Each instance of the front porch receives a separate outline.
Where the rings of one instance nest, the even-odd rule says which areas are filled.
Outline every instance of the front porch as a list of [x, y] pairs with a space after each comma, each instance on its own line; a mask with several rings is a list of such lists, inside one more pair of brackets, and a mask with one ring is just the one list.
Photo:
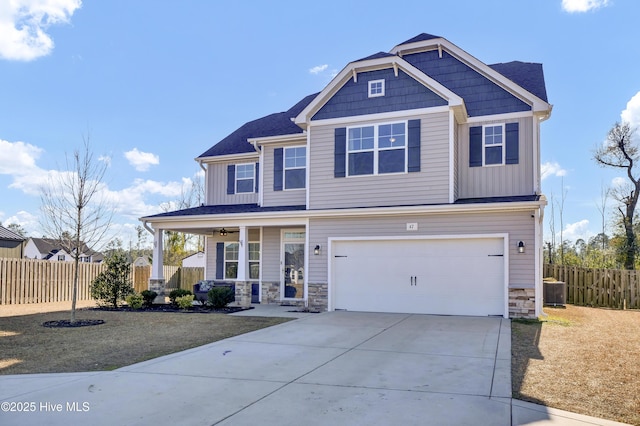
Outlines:
[[163, 300], [167, 293], [162, 269], [163, 259], [163, 244], [165, 231], [185, 232], [205, 236], [205, 264], [204, 279], [217, 284], [233, 284], [235, 288], [235, 301], [231, 305], [248, 307], [253, 303], [293, 306], [319, 312], [327, 310], [328, 291], [327, 284], [313, 284], [307, 282], [307, 273], [310, 256], [314, 256], [314, 248], [320, 244], [309, 242], [307, 221], [289, 221], [266, 225], [247, 225], [233, 221], [211, 221], [209, 226], [203, 227], [202, 223], [188, 224], [153, 223], [154, 228], [145, 225], [154, 236], [154, 245], [152, 270], [148, 288], [158, 293], [158, 301]]

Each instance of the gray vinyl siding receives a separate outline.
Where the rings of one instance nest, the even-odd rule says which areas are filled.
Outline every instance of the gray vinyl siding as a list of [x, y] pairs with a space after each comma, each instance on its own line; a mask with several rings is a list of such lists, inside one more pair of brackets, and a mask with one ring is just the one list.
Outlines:
[[271, 227], [265, 227], [263, 230], [263, 239], [261, 249], [262, 275], [261, 279], [264, 281], [271, 281], [275, 282], [280, 281], [280, 254], [281, 228]]
[[207, 192], [206, 203], [210, 205], [254, 204], [258, 202], [258, 193], [227, 194], [227, 166], [230, 164], [239, 164], [254, 163], [258, 162], [258, 156], [254, 159], [234, 161], [219, 163], [212, 163], [208, 165], [206, 174], [207, 182]]
[[[470, 125], [458, 125], [457, 162], [457, 178], [458, 186], [457, 190], [458, 198], [467, 198], [507, 196], [530, 195], [534, 193], [533, 166], [535, 162], [533, 156], [533, 117], [512, 120], [502, 120], [488, 121]], [[512, 123], [519, 122], [519, 158], [518, 164], [483, 167], [469, 167], [469, 128], [473, 126], [479, 126], [487, 124]]]
[[[451, 235], [509, 233], [509, 282], [511, 286], [534, 285], [535, 273], [534, 267], [535, 227], [531, 216], [533, 211], [514, 212], [459, 214], [418, 215], [390, 217], [364, 217], [321, 219], [312, 219], [310, 223], [309, 237], [310, 245], [320, 244], [323, 248], [319, 256], [309, 256], [309, 269], [308, 278], [311, 283], [328, 283], [328, 238], [333, 237], [411, 237], [431, 235]], [[523, 240], [527, 248], [524, 254], [517, 254], [516, 243]], [[418, 231], [406, 231], [406, 223], [418, 223]], [[354, 280], [359, 275], [354, 271]]]
[[[264, 160], [263, 181], [263, 206], [267, 207], [272, 206], [283, 206], [306, 205], [306, 189], [300, 189], [276, 191], [273, 190], [274, 178], [274, 150], [277, 148], [283, 148], [284, 146], [278, 146], [268, 145], [264, 147]], [[286, 145], [287, 146], [302, 146], [306, 145], [306, 139], [299, 142]]]
[[[442, 112], [410, 118], [421, 118], [421, 171], [413, 173], [359, 176], [340, 178], [334, 178], [334, 129], [346, 125], [314, 126], [311, 130], [310, 153], [311, 161], [308, 186], [310, 192], [309, 209], [357, 207], [388, 206], [422, 204], [448, 203], [449, 175], [449, 112]], [[373, 120], [359, 125], [394, 122], [400, 120]]]
[[[239, 239], [239, 233], [229, 233], [226, 237], [219, 236], [211, 237], [207, 237], [205, 243], [206, 245], [205, 254], [206, 252], [205, 279], [212, 280], [216, 279], [216, 268], [217, 252], [216, 248], [218, 242], [237, 242]], [[260, 242], [260, 228], [252, 228], [248, 230], [248, 238], [249, 242]], [[262, 257], [264, 252], [261, 243], [261, 263], [262, 261]]]

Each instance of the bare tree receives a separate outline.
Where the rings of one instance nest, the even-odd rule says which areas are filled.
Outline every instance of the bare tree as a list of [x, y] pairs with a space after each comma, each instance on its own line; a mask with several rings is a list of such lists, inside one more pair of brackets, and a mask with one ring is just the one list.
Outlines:
[[75, 150], [72, 157], [66, 156], [66, 169], [52, 175], [41, 191], [41, 208], [43, 215], [43, 221], [42, 226], [48, 235], [59, 240], [64, 250], [71, 255], [74, 261], [74, 273], [72, 291], [71, 323], [76, 322], [76, 308], [80, 257], [84, 250], [88, 250], [99, 245], [110, 225], [113, 214], [113, 209], [108, 208], [106, 200], [101, 194], [102, 182], [109, 163], [95, 159], [90, 148], [89, 137], [83, 137], [84, 146], [82, 150]]
[[[600, 204], [596, 205], [599, 212], [601, 216], [601, 234], [606, 236], [606, 210], [608, 199], [611, 193], [611, 188], [603, 185], [601, 188], [601, 193]], [[601, 247], [602, 255], [602, 262], [604, 266], [606, 263], [606, 239], [602, 237], [602, 243]]]
[[619, 202], [618, 210], [624, 230], [625, 237], [623, 251], [624, 268], [630, 270], [635, 268], [635, 260], [637, 252], [637, 243], [634, 231], [634, 217], [640, 191], [640, 177], [636, 168], [637, 163], [640, 159], [638, 143], [634, 139], [635, 129], [631, 128], [630, 123], [616, 123], [608, 133], [607, 139], [604, 144], [596, 148], [594, 154], [595, 161], [601, 166], [621, 169], [626, 173], [628, 184], [612, 191], [612, 197]]
[[565, 252], [564, 247], [565, 247], [563, 237], [563, 227], [564, 229], [563, 214], [565, 201], [566, 199], [567, 191], [564, 185], [564, 180], [562, 177], [561, 187], [562, 189], [560, 202], [558, 202], [558, 206], [560, 222], [560, 264], [563, 265], [565, 264], [564, 256]]

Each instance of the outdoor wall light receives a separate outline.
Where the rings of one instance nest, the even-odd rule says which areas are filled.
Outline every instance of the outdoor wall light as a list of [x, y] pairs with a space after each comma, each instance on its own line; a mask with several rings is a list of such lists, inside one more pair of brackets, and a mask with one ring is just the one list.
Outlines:
[[320, 249], [321, 249], [320, 245], [316, 245], [314, 249], [314, 255], [319, 255], [320, 253]]
[[518, 251], [518, 253], [524, 253], [525, 251], [525, 243], [523, 241], [519, 241], [517, 245]]
[[222, 236], [227, 236], [227, 231], [223, 228], [222, 228], [219, 233], [221, 237]]

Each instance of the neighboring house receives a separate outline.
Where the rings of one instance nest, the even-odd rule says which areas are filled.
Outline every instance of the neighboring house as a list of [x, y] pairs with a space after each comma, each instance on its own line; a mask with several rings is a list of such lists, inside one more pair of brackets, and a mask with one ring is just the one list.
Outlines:
[[22, 258], [23, 256], [24, 244], [25, 238], [18, 234], [0, 225], [0, 258]]
[[182, 260], [182, 267], [200, 267], [205, 268], [205, 256], [204, 252], [200, 251], [187, 257]]
[[[24, 258], [39, 259], [54, 261], [70, 261], [74, 260], [75, 248], [70, 252], [63, 248], [64, 244], [60, 240], [45, 238], [29, 238], [26, 244], [24, 252]], [[91, 250], [85, 243], [81, 243], [80, 248], [79, 258], [81, 262], [92, 262], [97, 263], [102, 262], [104, 257], [101, 253]]]
[[150, 266], [151, 264], [146, 256], [138, 256], [133, 262], [133, 266], [136, 267], [143, 267]]
[[[306, 97], [288, 110], [248, 122], [196, 158], [206, 172], [206, 202], [202, 206], [140, 218], [155, 234], [154, 265], [162, 265], [162, 237], [164, 229], [206, 235], [206, 279], [235, 283], [237, 303], [249, 305], [253, 288], [262, 303], [287, 303], [319, 310], [339, 310], [512, 317], [534, 317], [542, 313], [542, 218], [546, 200], [541, 193], [540, 162], [540, 123], [550, 117], [552, 106], [548, 103], [541, 63], [512, 62], [487, 65], [444, 38], [422, 33], [385, 53], [381, 52], [348, 64], [321, 92]], [[152, 268], [150, 287], [163, 290], [162, 268]]]

